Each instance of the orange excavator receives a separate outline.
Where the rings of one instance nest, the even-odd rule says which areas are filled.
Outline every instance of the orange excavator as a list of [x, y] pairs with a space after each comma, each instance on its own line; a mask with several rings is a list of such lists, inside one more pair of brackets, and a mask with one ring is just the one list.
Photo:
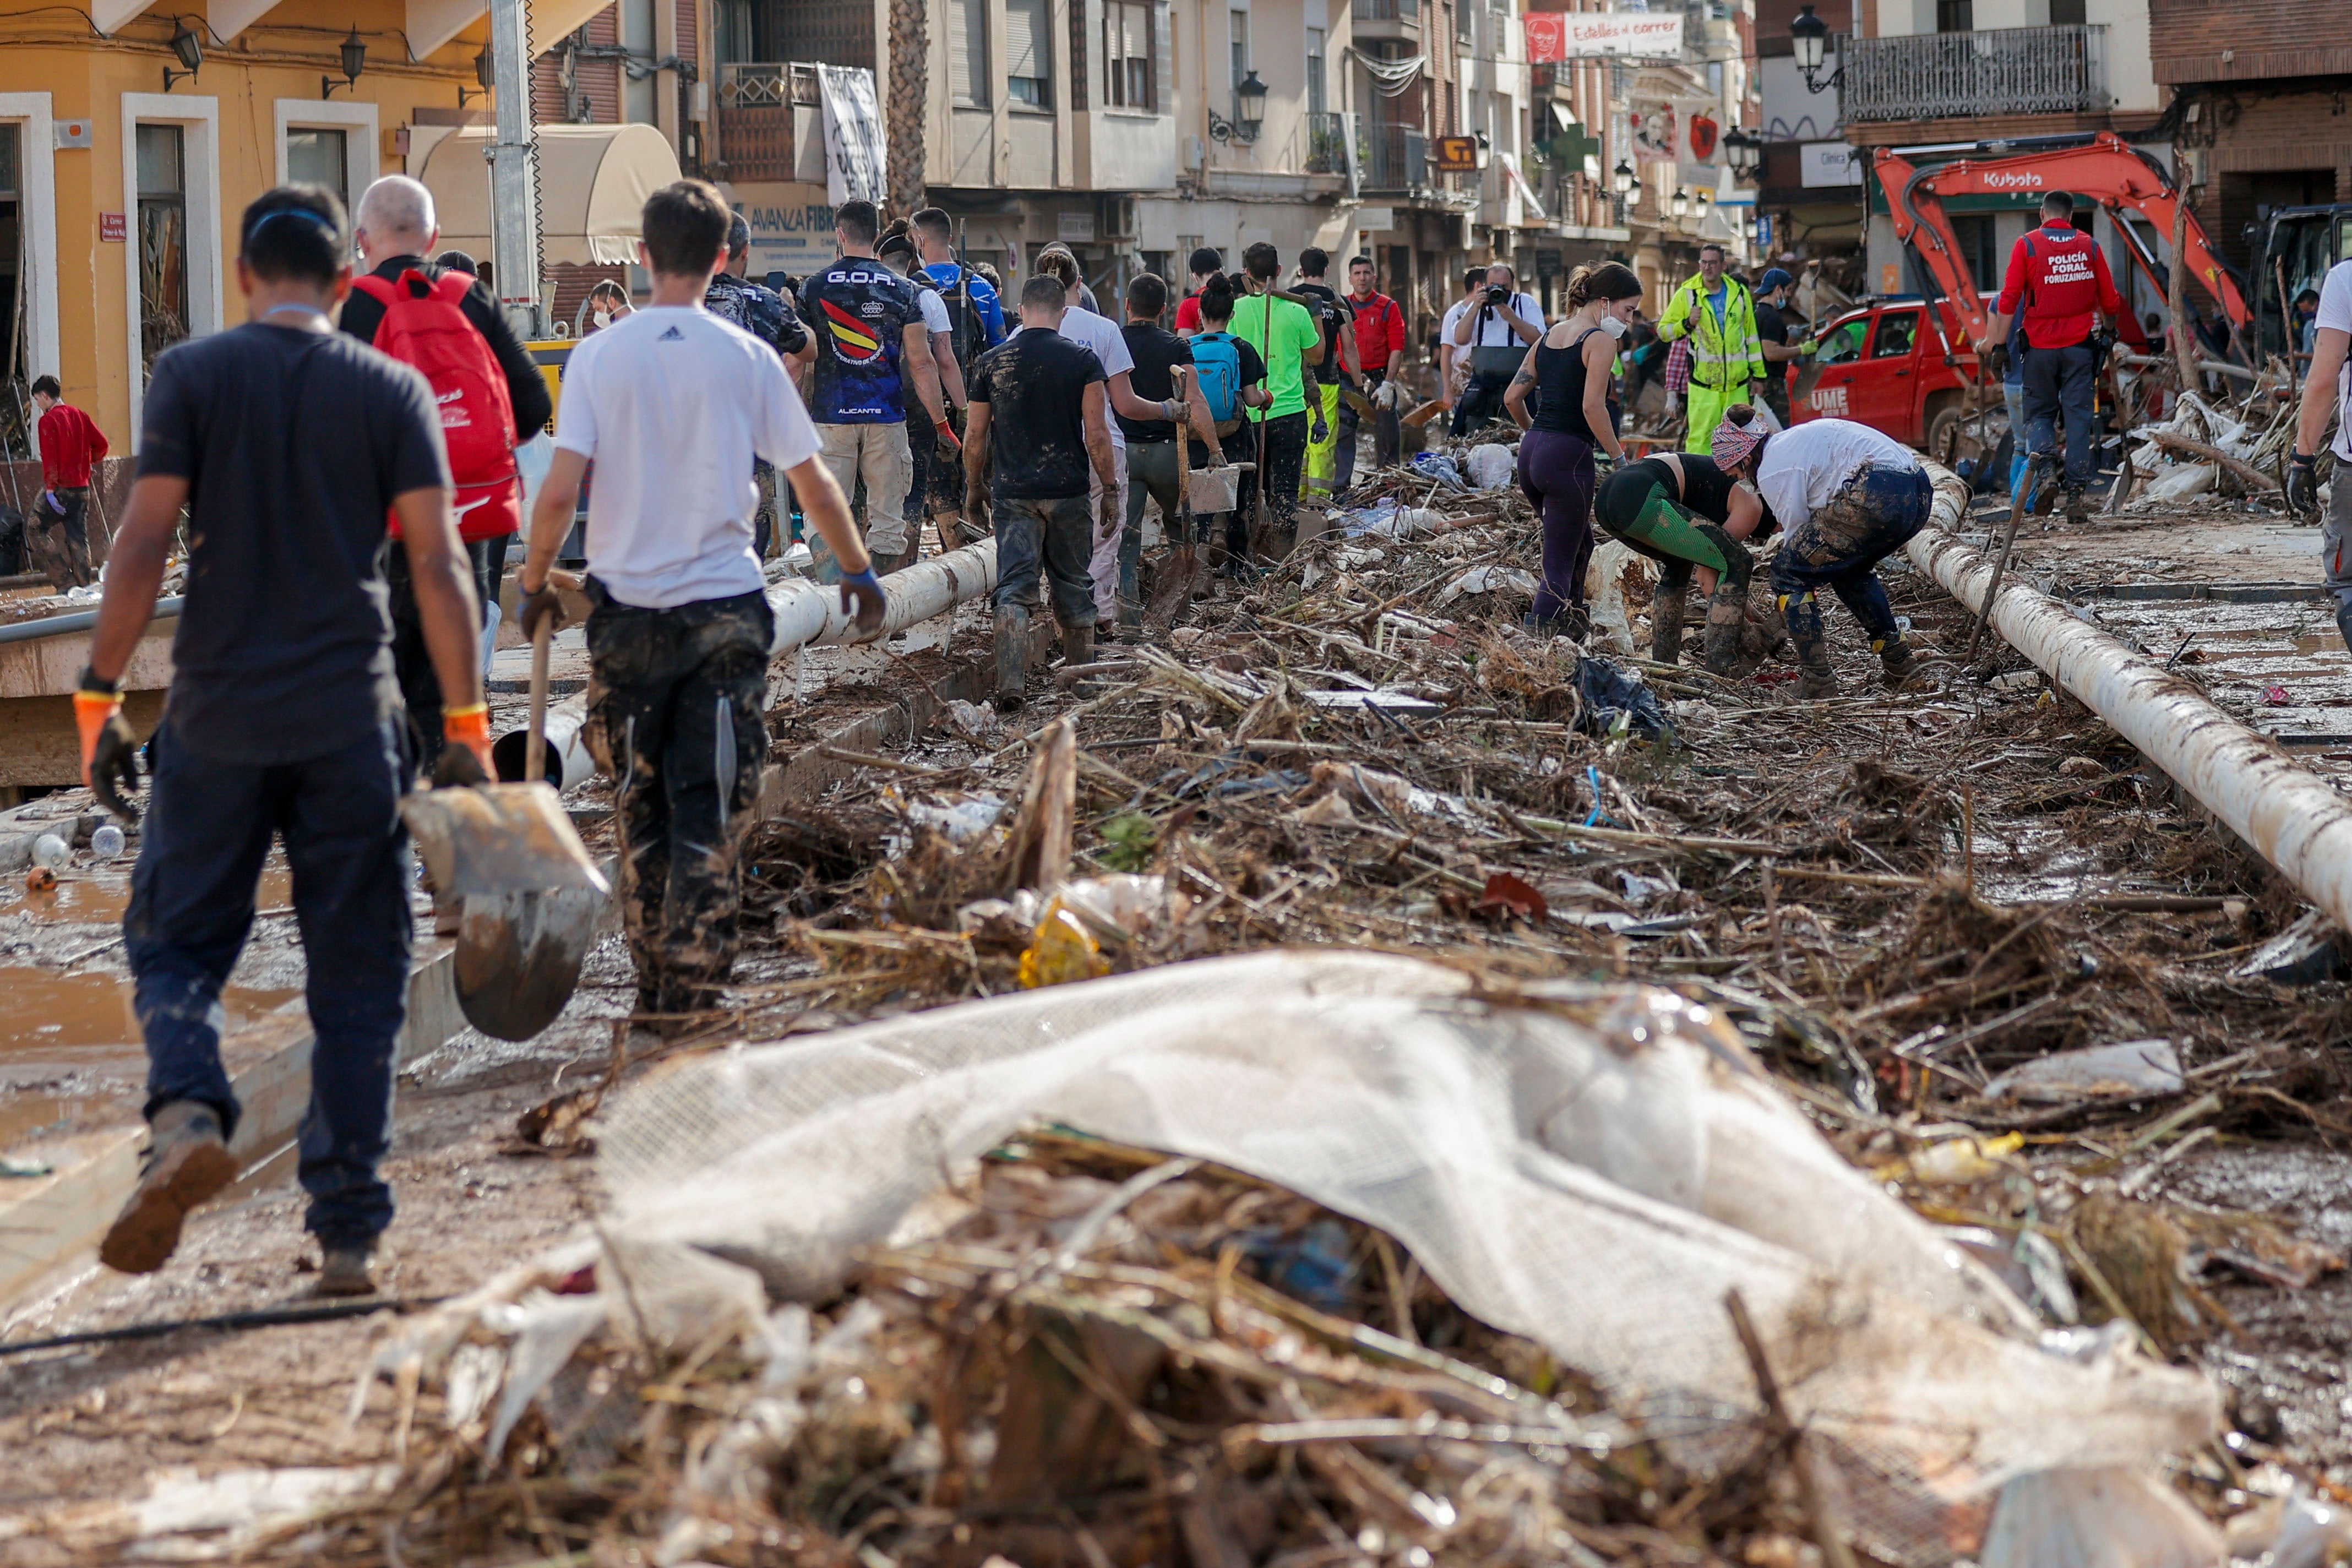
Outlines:
[[[1991, 312], [1956, 239], [1944, 203], [1948, 197], [2062, 191], [2090, 197], [2116, 217], [2114, 229], [2142, 272], [2161, 290], [2168, 276], [2145, 238], [2117, 215], [2125, 208], [2146, 218], [2168, 244], [2181, 196], [2159, 162], [2109, 131], [2084, 140], [2073, 137], [1982, 144], [1990, 155], [1917, 165], [1892, 148], [1876, 151], [1874, 163], [1898, 240], [1915, 250], [1973, 340], [1988, 331]], [[2237, 332], [2245, 332], [2253, 316], [2240, 279], [2215, 251], [2192, 212], [2187, 219], [2183, 251], [2190, 271]], [[2146, 337], [2136, 320], [2119, 324], [2126, 340], [2140, 342]]]

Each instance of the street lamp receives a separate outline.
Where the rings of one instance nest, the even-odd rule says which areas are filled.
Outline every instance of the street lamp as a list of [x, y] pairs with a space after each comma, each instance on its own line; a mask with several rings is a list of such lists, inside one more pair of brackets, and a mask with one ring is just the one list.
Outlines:
[[170, 40], [171, 48], [185, 68], [180, 72], [164, 68], [164, 91], [169, 92], [176, 79], [194, 79], [203, 62], [203, 52], [200, 37], [194, 31], [182, 24]]
[[1257, 139], [1263, 125], [1264, 110], [1268, 89], [1252, 68], [1242, 81], [1234, 87], [1235, 119], [1229, 121], [1212, 107], [1206, 110], [1210, 137], [1221, 142], [1254, 143]]
[[1713, 192], [1702, 185], [1696, 194], [1695, 200], [1696, 216], [1703, 222], [1708, 215], [1713, 202]]
[[487, 43], [476, 58], [475, 70], [479, 90], [465, 89], [461, 84], [457, 89], [460, 109], [464, 110], [469, 98], [480, 98], [487, 97], [495, 81], [494, 58]]
[[331, 77], [322, 76], [322, 99], [328, 98], [337, 87], [354, 87], [365, 66], [366, 47], [354, 26], [346, 40], [340, 47], [341, 62], [345, 79], [344, 83], [335, 83]]
[[1639, 183], [1633, 169], [1627, 161], [1621, 159], [1612, 171], [1612, 187], [1616, 195], [1622, 197], [1631, 197], [1638, 191]]
[[1817, 79], [1824, 62], [1830, 31], [1829, 25], [1816, 16], [1813, 4], [1808, 1], [1801, 5], [1801, 14], [1790, 24], [1794, 61], [1811, 92], [1817, 93], [1839, 86], [1842, 79], [1842, 68], [1826, 81]]
[[1692, 198], [1685, 188], [1677, 185], [1670, 199], [1670, 210], [1673, 216], [1679, 221], [1689, 215]]
[[1764, 150], [1763, 137], [1740, 127], [1730, 132], [1723, 139], [1727, 160], [1736, 178], [1744, 180], [1752, 177], [1760, 166]]

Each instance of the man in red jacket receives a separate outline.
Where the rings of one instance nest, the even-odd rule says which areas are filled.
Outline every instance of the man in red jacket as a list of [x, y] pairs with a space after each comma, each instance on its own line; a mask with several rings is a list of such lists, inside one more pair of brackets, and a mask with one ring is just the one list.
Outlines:
[[[1406, 345], [1406, 329], [1401, 310], [1394, 300], [1378, 291], [1376, 267], [1370, 256], [1359, 256], [1349, 263], [1347, 303], [1353, 315], [1355, 337], [1366, 391], [1379, 410], [1374, 422], [1376, 465], [1384, 468], [1399, 461], [1400, 426], [1395, 403], [1397, 389], [1381, 391], [1391, 367], [1402, 369], [1401, 359]], [[1355, 406], [1343, 399], [1338, 415], [1339, 437], [1334, 493], [1343, 493], [1349, 488], [1355, 461], [1360, 415]]]
[[86, 413], [62, 401], [62, 386], [56, 376], [44, 375], [35, 380], [30, 392], [38, 415], [37, 432], [45, 487], [27, 521], [26, 542], [35, 563], [58, 592], [94, 582], [87, 530], [93, 469], [109, 453], [109, 442]]
[[[2081, 521], [2088, 515], [2083, 493], [2096, 473], [2093, 446], [2095, 378], [2102, 347], [2093, 342], [2097, 316], [2118, 317], [2125, 309], [2098, 244], [2072, 226], [2073, 198], [2064, 191], [2052, 191], [2042, 202], [2042, 226], [2019, 238], [2011, 252], [1990, 331], [1976, 344], [1980, 353], [2007, 339], [2011, 316], [2022, 305], [2026, 348], [2023, 384], [2024, 414], [2030, 450], [2054, 459], [2057, 441], [2054, 421], [2062, 416], [2065, 428], [2064, 508], [2070, 521]], [[2036, 510], [2047, 512], [2051, 492], [2043, 486]]]

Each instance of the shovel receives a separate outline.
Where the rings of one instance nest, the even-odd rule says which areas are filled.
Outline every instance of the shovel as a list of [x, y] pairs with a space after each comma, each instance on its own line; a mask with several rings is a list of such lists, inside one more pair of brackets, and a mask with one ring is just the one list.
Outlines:
[[[1178, 469], [1177, 479], [1178, 510], [1173, 524], [1174, 544], [1161, 566], [1148, 611], [1149, 619], [1171, 625], [1189, 604], [1200, 570], [1190, 499], [1189, 472], [1190, 468], [1189, 428], [1184, 421], [1176, 422]], [[1174, 395], [1178, 401], [1188, 401], [1184, 367], [1171, 367]]]
[[543, 1030], [562, 1011], [576, 986], [583, 961], [609, 890], [551, 786], [545, 783], [544, 728], [551, 628], [543, 619], [534, 636], [525, 782], [414, 792], [402, 802], [403, 816], [437, 888], [462, 900], [463, 911], [454, 959], [456, 994], [467, 1021], [486, 1034], [511, 1041], [529, 1040]]

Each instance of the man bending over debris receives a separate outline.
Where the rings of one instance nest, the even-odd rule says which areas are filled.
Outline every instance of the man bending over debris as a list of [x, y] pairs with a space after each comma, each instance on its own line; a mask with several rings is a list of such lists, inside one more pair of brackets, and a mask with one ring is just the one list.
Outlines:
[[1021, 331], [982, 356], [968, 384], [970, 413], [966, 444], [968, 512], [977, 508], [984, 465], [992, 464], [991, 502], [998, 542], [998, 579], [994, 592], [995, 706], [1008, 713], [1023, 705], [1032, 611], [1036, 607], [1040, 570], [1050, 585], [1067, 667], [1090, 664], [1098, 607], [1089, 562], [1099, 507], [1104, 528], [1125, 509], [1115, 482], [1105, 368], [1093, 350], [1059, 333], [1066, 313], [1086, 314], [1068, 303], [1066, 281], [1049, 270], [1028, 279], [1020, 294]]
[[1727, 410], [1712, 438], [1713, 460], [1726, 474], [1753, 482], [1772, 519], [1789, 533], [1772, 565], [1776, 604], [1799, 654], [1801, 697], [1831, 698], [1837, 691], [1816, 591], [1827, 585], [1868, 630], [1888, 686], [1899, 690], [1918, 662], [1902, 637], [1874, 564], [1906, 543], [1927, 522], [1934, 490], [1914, 453], [1874, 428], [1843, 419], [1819, 419], [1769, 435], [1751, 405], [1736, 404]]
[[1710, 596], [1704, 646], [1706, 668], [1717, 675], [1732, 674], [1738, 661], [1753, 559], [1746, 544], [1764, 520], [1757, 494], [1736, 482], [1710, 458], [1685, 453], [1662, 452], [1617, 469], [1602, 481], [1595, 500], [1594, 519], [1602, 530], [1660, 565], [1661, 576], [1654, 594], [1652, 659], [1665, 666], [1679, 663], [1687, 588], [1696, 574], [1702, 593]]
[[268, 190], [245, 210], [237, 276], [251, 318], [243, 328], [177, 345], [157, 362], [145, 400], [137, 481], [110, 562], [89, 665], [75, 700], [86, 777], [105, 805], [131, 817], [116, 786], [134, 787], [136, 739], [121, 715], [120, 675], [149, 619], [184, 503], [189, 505], [190, 572], [165, 718], [152, 741], [152, 789], [123, 931], [150, 1065], [146, 1113], [152, 1131], [138, 1188], [100, 1244], [101, 1260], [125, 1273], [155, 1271], [174, 1251], [184, 1216], [232, 1180], [238, 1102], [221, 1063], [219, 995], [255, 918], [255, 891], [273, 833], [283, 838], [307, 971], [306, 999], [314, 1032], [310, 1110], [299, 1134], [299, 1181], [311, 1198], [306, 1224], [324, 1248], [319, 1295], [369, 1294], [372, 1249], [394, 1211], [378, 1168], [389, 1144], [395, 1042], [404, 1022], [412, 936], [408, 845], [397, 810], [414, 763], [393, 666], [383, 556], [389, 510], [400, 519], [402, 550], [442, 698], [439, 783], [478, 783], [487, 775], [488, 747], [470, 563], [451, 510], [451, 479], [433, 392], [424, 376], [333, 328], [329, 314], [352, 288], [352, 243], [341, 201], [320, 186]]
[[842, 566], [841, 602], [863, 634], [879, 629], [887, 601], [814, 425], [774, 352], [703, 306], [709, 283], [726, 259], [730, 211], [714, 186], [688, 179], [656, 191], [645, 205], [639, 258], [653, 276], [652, 303], [578, 345], [567, 367], [551, 465], [534, 508], [528, 556], [518, 576], [523, 634], [562, 616], [550, 576], [591, 459], [596, 465], [586, 530], [590, 677], [588, 741], [614, 783], [621, 905], [638, 983], [638, 1009], [672, 1026], [715, 1006], [736, 956], [741, 843], [754, 817], [769, 740], [763, 712], [774, 619], [753, 545], [754, 456], [785, 472], [802, 509]]

